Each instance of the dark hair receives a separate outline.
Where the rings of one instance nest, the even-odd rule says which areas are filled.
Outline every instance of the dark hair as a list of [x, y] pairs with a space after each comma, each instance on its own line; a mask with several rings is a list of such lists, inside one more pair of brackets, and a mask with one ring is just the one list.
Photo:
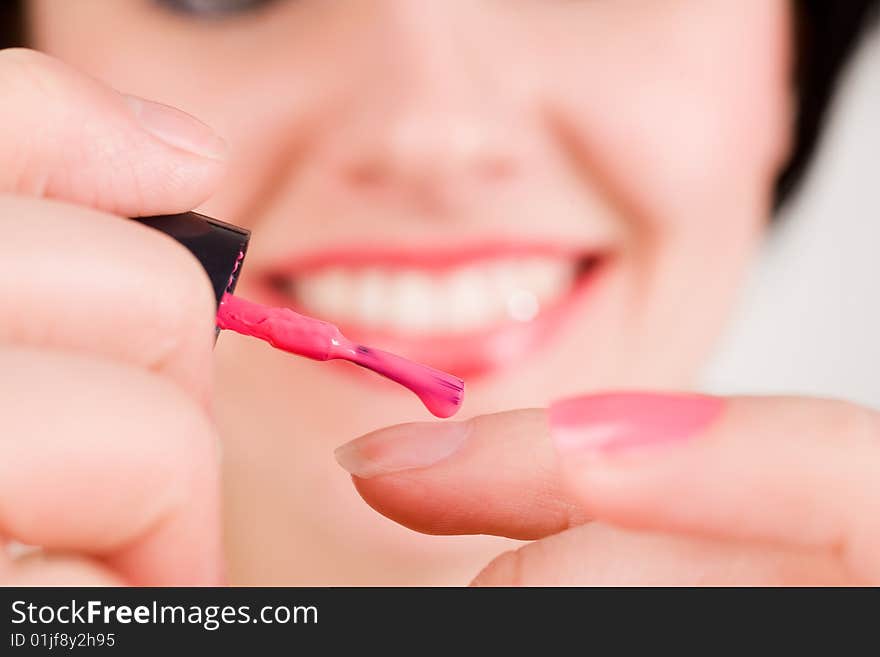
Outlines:
[[797, 17], [796, 46], [797, 53], [796, 86], [798, 105], [794, 146], [788, 163], [777, 178], [776, 205], [777, 209], [790, 198], [802, 180], [818, 144], [832, 99], [843, 70], [869, 23], [876, 21], [879, 13], [880, 0], [796, 0]]
[[[798, 102], [794, 147], [788, 163], [779, 175], [776, 193], [776, 208], [790, 198], [802, 180], [818, 144], [832, 98], [843, 70], [869, 23], [877, 19], [880, 0], [795, 0], [797, 27], [796, 31], [797, 67], [795, 80]], [[21, 0], [0, 0], [0, 47], [25, 45]]]

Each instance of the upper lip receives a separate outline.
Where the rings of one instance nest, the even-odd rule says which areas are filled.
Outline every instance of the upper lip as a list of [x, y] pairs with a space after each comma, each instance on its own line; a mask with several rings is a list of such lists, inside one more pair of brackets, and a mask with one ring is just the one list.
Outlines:
[[355, 268], [363, 267], [410, 268], [437, 272], [485, 260], [508, 257], [546, 256], [574, 260], [584, 259], [602, 254], [608, 249], [597, 246], [591, 247], [568, 245], [551, 242], [532, 242], [505, 240], [501, 241], [472, 242], [440, 247], [396, 246], [376, 246], [372, 247], [354, 246], [335, 247], [288, 257], [262, 267], [258, 275], [263, 281], [269, 283], [331, 266]]

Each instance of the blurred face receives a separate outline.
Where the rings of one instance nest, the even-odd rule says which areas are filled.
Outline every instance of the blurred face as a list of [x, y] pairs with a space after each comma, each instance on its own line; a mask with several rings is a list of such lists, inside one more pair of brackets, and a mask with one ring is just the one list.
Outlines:
[[[211, 124], [232, 146], [228, 181], [202, 211], [254, 230], [238, 293], [253, 300], [285, 305], [338, 323], [347, 334], [466, 376], [467, 392], [462, 416], [537, 404], [574, 392], [623, 387], [680, 387], [692, 385], [733, 300], [738, 283], [767, 220], [774, 178], [787, 153], [790, 115], [790, 5], [785, 0], [128, 0], [30, 1], [33, 44], [124, 90], [181, 107]], [[413, 396], [348, 365], [308, 363], [237, 335], [224, 335], [217, 344], [217, 420], [224, 434], [229, 555], [233, 580], [269, 583], [438, 583], [467, 580], [499, 546], [496, 540], [421, 537], [392, 524], [365, 507], [332, 457], [332, 448], [358, 434], [392, 423], [428, 418]]]

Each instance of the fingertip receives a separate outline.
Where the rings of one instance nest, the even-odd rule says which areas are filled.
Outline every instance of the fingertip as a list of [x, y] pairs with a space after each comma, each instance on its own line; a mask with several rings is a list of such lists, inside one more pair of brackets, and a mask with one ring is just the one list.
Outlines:
[[4, 103], [0, 104], [0, 134], [4, 147], [0, 157], [0, 192], [62, 200], [125, 216], [136, 216], [188, 211], [198, 206], [212, 195], [224, 174], [228, 147], [220, 136], [204, 122], [176, 108], [140, 98], [123, 95], [91, 77], [43, 53], [26, 49], [0, 50], [0, 88], [4, 88]]
[[472, 418], [464, 423], [424, 423], [401, 425], [370, 434], [342, 448], [336, 458], [352, 473], [356, 489], [369, 505], [387, 517], [409, 528], [428, 534], [490, 534], [521, 539], [539, 538], [585, 521], [586, 517], [566, 493], [561, 484], [553, 450], [549, 443], [546, 416], [544, 409], [523, 409]]
[[211, 127], [192, 115], [172, 106], [123, 93], [123, 100], [141, 128], [166, 145], [203, 158], [225, 162], [228, 155], [228, 145]]
[[131, 188], [132, 193], [120, 194], [116, 200], [114, 212], [126, 216], [139, 216], [189, 211], [199, 206], [213, 194], [226, 172], [229, 147], [226, 141], [209, 125], [191, 114], [172, 106], [128, 94], [117, 94], [121, 106], [138, 135], [129, 145], [131, 157], [139, 156], [128, 169], [131, 180], [120, 179], [121, 191]]
[[472, 426], [469, 422], [427, 422], [402, 424], [374, 431], [337, 448], [334, 453], [337, 463], [353, 475], [364, 479], [432, 466], [454, 455], [469, 436]]

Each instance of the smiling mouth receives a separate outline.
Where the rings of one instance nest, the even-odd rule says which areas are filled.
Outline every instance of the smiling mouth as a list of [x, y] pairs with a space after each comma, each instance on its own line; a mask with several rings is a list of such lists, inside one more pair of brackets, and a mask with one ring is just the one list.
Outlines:
[[497, 367], [543, 340], [591, 279], [607, 256], [597, 251], [573, 251], [555, 247], [497, 245], [462, 249], [440, 253], [414, 250], [378, 253], [346, 252], [328, 253], [303, 260], [282, 271], [276, 270], [265, 279], [274, 302], [339, 325], [347, 335], [392, 349], [463, 376], [478, 374]]

